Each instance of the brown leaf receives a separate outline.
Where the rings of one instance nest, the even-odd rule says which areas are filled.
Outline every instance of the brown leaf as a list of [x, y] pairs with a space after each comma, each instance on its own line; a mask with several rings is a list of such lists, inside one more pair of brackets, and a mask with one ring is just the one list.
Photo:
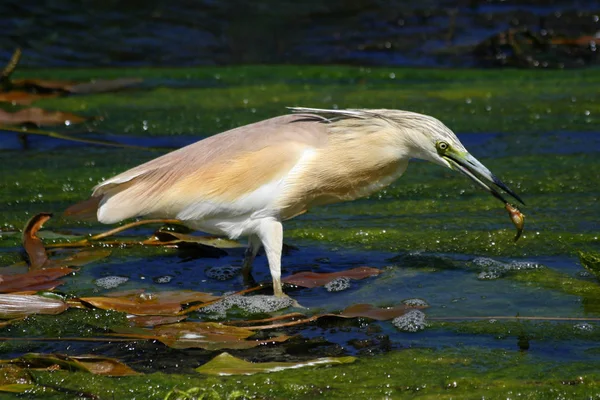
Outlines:
[[218, 237], [192, 235], [175, 232], [159, 230], [160, 231], [155, 232], [154, 237], [146, 241], [145, 244], [150, 241], [158, 241], [164, 244], [171, 244], [188, 243], [201, 244], [207, 246], [219, 248], [237, 248], [244, 247], [244, 245], [237, 241]]
[[12, 361], [14, 364], [26, 366], [28, 368], [56, 368], [56, 366], [68, 371], [80, 370], [89, 372], [93, 374], [109, 376], [124, 376], [137, 375], [138, 373], [119, 361], [111, 358], [92, 355], [74, 356], [70, 356], [59, 354], [48, 354], [50, 355], [30, 353]]
[[184, 291], [172, 291], [152, 293], [135, 293], [120, 297], [91, 297], [81, 298], [80, 300], [101, 309], [118, 311], [136, 315], [173, 315], [179, 313], [182, 309], [182, 304], [197, 302], [206, 302], [217, 299], [218, 297], [206, 293], [182, 290]]
[[283, 278], [282, 282], [308, 288], [311, 288], [323, 286], [337, 278], [344, 277], [357, 280], [380, 274], [381, 270], [370, 267], [359, 267], [348, 270], [338, 272], [326, 273], [302, 272]]
[[79, 116], [71, 113], [58, 111], [49, 111], [36, 107], [23, 109], [12, 113], [0, 109], [0, 124], [15, 125], [28, 124], [33, 124], [37, 126], [49, 126], [81, 123], [87, 120], [88, 118]]
[[131, 315], [127, 318], [131, 327], [152, 327], [160, 325], [171, 324], [180, 322], [186, 319], [188, 317], [184, 315], [170, 316], [157, 316], [153, 315], [147, 316], [135, 316]]
[[11, 318], [18, 318], [33, 314], [48, 314], [53, 315], [63, 313], [69, 306], [62, 300], [33, 295], [4, 294], [0, 294], [0, 318], [6, 319]]
[[196, 348], [200, 348], [208, 350], [229, 349], [246, 349], [277, 342], [282, 342], [288, 340], [289, 336], [284, 335], [264, 340], [245, 340], [256, 332], [249, 329], [212, 322], [182, 322], [178, 323], [158, 326], [152, 329], [120, 329], [115, 336], [144, 339], [157, 340], [170, 347], [178, 349]]
[[389, 320], [405, 314], [412, 309], [421, 308], [427, 308], [425, 307], [419, 307], [404, 305], [400, 305], [392, 307], [380, 308], [374, 306], [370, 304], [355, 304], [347, 308], [339, 314], [328, 314], [346, 318], [364, 317], [381, 321]]
[[0, 293], [7, 293], [28, 290], [28, 288], [54, 281], [58, 278], [69, 274], [75, 271], [74, 269], [66, 267], [58, 267], [56, 268], [51, 268], [33, 271], [24, 274], [0, 275]]
[[42, 268], [48, 261], [46, 251], [42, 242], [37, 236], [37, 232], [43, 225], [47, 221], [53, 216], [49, 213], [39, 213], [30, 219], [25, 226], [22, 236], [22, 244], [29, 258], [29, 262], [30, 270], [34, 270]]
[[42, 99], [57, 97], [59, 95], [56, 93], [31, 93], [24, 91], [11, 91], [7, 92], [0, 93], [0, 102], [6, 102], [10, 103], [14, 105], [28, 105], [35, 101]]

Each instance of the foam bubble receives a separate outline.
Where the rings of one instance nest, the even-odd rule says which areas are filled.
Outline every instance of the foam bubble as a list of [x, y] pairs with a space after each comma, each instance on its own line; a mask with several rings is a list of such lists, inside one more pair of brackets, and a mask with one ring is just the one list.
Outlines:
[[584, 332], [591, 332], [594, 330], [594, 326], [592, 324], [586, 323], [579, 323], [574, 325], [574, 329], [577, 331]]
[[544, 267], [543, 265], [535, 262], [527, 261], [518, 261], [514, 260], [507, 263], [502, 262], [491, 259], [491, 258], [480, 257], [473, 260], [473, 264], [484, 269], [483, 271], [478, 274], [478, 279], [483, 280], [491, 280], [500, 278], [510, 271], [515, 271], [539, 269]]
[[164, 275], [166, 276], [161, 276], [153, 278], [153, 281], [158, 284], [165, 284], [170, 282], [173, 278], [173, 276], [169, 275]]
[[425, 301], [421, 299], [417, 298], [413, 298], [411, 299], [407, 299], [402, 301], [402, 303], [408, 306], [415, 307], [427, 307], [428, 305], [429, 304]]
[[405, 314], [396, 318], [392, 320], [392, 324], [396, 326], [399, 330], [407, 332], [417, 332], [424, 329], [427, 326], [425, 314], [419, 310], [411, 310]]
[[129, 280], [129, 278], [128, 277], [120, 276], [107, 276], [109, 277], [105, 277], [97, 279], [96, 279], [94, 283], [98, 286], [103, 288], [106, 289], [110, 289], [115, 288], [123, 284]]
[[223, 281], [231, 279], [238, 274], [241, 268], [230, 265], [224, 265], [222, 266], [214, 266], [207, 269], [205, 271], [206, 276], [212, 279]]
[[291, 306], [294, 304], [294, 300], [288, 296], [280, 297], [261, 295], [246, 296], [236, 295], [232, 295], [224, 298], [212, 304], [202, 308], [201, 311], [207, 313], [216, 314], [215, 316], [219, 318], [225, 318], [227, 311], [232, 308], [236, 307], [250, 314], [269, 313], [283, 309]]
[[327, 283], [324, 287], [325, 287], [327, 291], [332, 292], [337, 292], [345, 290], [351, 287], [351, 282], [349, 278], [345, 277], [339, 277]]

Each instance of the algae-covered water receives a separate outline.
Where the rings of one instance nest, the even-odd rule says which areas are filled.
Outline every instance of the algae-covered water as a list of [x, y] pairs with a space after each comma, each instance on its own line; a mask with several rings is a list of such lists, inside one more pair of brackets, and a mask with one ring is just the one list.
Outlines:
[[[193, 371], [219, 353], [202, 350], [174, 350], [155, 342], [1, 341], [0, 358], [9, 359], [29, 352], [104, 355], [117, 358], [145, 375], [111, 378], [68, 372], [34, 372], [39, 385], [76, 389], [105, 398], [162, 398], [175, 387], [184, 390], [197, 387], [220, 399], [237, 392], [248, 398], [549, 398], [599, 397], [600, 361], [600, 285], [579, 263], [579, 252], [600, 252], [600, 178], [600, 105], [596, 89], [600, 78], [597, 70], [563, 71], [507, 71], [292, 66], [164, 69], [79, 69], [22, 71], [18, 77], [85, 80], [130, 77], [144, 78], [140, 85], [117, 93], [80, 95], [36, 101], [35, 106], [100, 117], [92, 122], [53, 129], [72, 136], [142, 146], [150, 149], [104, 147], [32, 135], [24, 142], [16, 133], [0, 131], [0, 259], [4, 267], [21, 260], [19, 231], [30, 217], [39, 212], [56, 212], [42, 232], [47, 243], [106, 230], [106, 226], [64, 219], [59, 215], [66, 207], [87, 197], [95, 183], [172, 149], [228, 129], [287, 112], [285, 106], [328, 108], [397, 108], [434, 115], [454, 130], [470, 152], [523, 197], [527, 229], [519, 242], [513, 243], [514, 229], [501, 204], [458, 174], [417, 160], [394, 185], [366, 199], [316, 209], [285, 224], [285, 242], [295, 247], [283, 257], [283, 276], [301, 271], [332, 272], [364, 265], [382, 269], [380, 276], [350, 283], [350, 288], [334, 293], [323, 288], [286, 290], [308, 313], [335, 312], [360, 302], [389, 307], [415, 297], [428, 303], [426, 328], [415, 332], [401, 331], [391, 323], [363, 320], [338, 322], [324, 321], [284, 331], [296, 335], [290, 343], [231, 352], [250, 361], [293, 361], [325, 356], [358, 356], [355, 364], [244, 377], [206, 378]], [[101, 295], [108, 291], [95, 283], [98, 278], [117, 276], [128, 278], [118, 289], [174, 290], [189, 289], [220, 294], [245, 288], [240, 275], [224, 282], [210, 278], [209, 268], [240, 265], [244, 249], [233, 249], [220, 258], [191, 257], [170, 249], [114, 248], [110, 257], [84, 266], [58, 290], [73, 296]], [[34, 316], [0, 329], [2, 338], [54, 338], [96, 336], [125, 322], [123, 313], [71, 310], [56, 316]], [[253, 275], [258, 282], [270, 280], [265, 257], [258, 256]], [[151, 235], [152, 226], [126, 232], [137, 238]], [[43, 393], [51, 398], [72, 398], [72, 392]], [[517, 316], [549, 318], [540, 320], [502, 319]], [[190, 318], [205, 319], [199, 312]]]

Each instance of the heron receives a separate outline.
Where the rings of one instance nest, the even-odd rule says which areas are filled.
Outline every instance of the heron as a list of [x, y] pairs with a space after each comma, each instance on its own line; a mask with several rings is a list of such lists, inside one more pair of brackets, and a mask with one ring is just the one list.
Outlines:
[[179, 220], [191, 229], [235, 239], [242, 237], [249, 238], [242, 269], [248, 274], [259, 249], [263, 246], [272, 279], [274, 296], [284, 296], [281, 280], [281, 260], [283, 241], [283, 222], [305, 213], [313, 207], [365, 197], [391, 184], [405, 172], [411, 159], [425, 160], [462, 173], [495, 197], [506, 203], [499, 189], [523, 203], [520, 197], [466, 150], [452, 130], [434, 117], [414, 112], [388, 109], [327, 109], [292, 107], [290, 113], [222, 132], [161, 156], [103, 181], [93, 188], [92, 196], [88, 200], [67, 209], [66, 215], [94, 215], [100, 223], [111, 224], [133, 217], [167, 218]]

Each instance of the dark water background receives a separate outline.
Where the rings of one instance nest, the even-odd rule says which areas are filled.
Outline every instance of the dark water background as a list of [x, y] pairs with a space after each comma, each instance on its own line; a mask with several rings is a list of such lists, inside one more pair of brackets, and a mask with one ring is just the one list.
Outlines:
[[[3, 0], [0, 4], [0, 60], [9, 58], [15, 47], [22, 46], [25, 55], [20, 65], [34, 67], [82, 66], [137, 66], [142, 65], [171, 66], [286, 63], [439, 66], [492, 66], [575, 67], [597, 63], [595, 37], [600, 28], [600, 2], [596, 0], [576, 1], [563, 0], [489, 1], [473, 0], [454, 1], [444, 0], [399, 1], [371, 0], [298, 1], [282, 0], [242, 1], [71, 1], [67, 0], [41, 1]], [[510, 29], [528, 33], [507, 44], [502, 34]]]

